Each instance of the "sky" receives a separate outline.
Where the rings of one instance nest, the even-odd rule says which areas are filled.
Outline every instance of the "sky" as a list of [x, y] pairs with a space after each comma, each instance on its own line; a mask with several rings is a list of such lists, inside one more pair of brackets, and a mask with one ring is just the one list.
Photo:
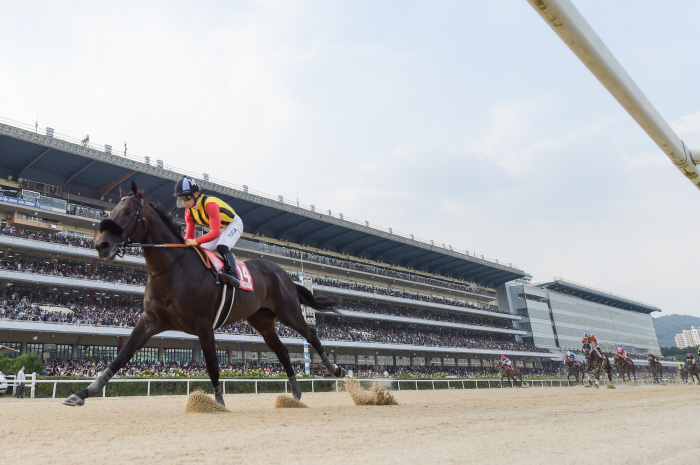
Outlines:
[[[525, 0], [490, 2], [339, 1], [303, 2], [4, 2], [0, 39], [0, 118], [55, 128], [56, 132], [121, 149], [126, 141], [129, 153], [163, 160], [167, 164], [270, 194], [364, 221], [513, 264], [542, 282], [559, 277], [657, 306], [665, 313], [700, 315], [693, 296], [700, 282], [699, 193], [555, 34]], [[687, 146], [700, 148], [700, 95], [697, 91], [700, 2], [574, 1], [577, 8]]]

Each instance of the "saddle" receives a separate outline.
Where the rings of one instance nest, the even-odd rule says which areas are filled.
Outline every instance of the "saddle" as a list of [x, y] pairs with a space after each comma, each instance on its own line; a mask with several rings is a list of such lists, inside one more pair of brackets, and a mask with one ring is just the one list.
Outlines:
[[[224, 267], [224, 263], [222, 259], [212, 251], [205, 248], [195, 248], [204, 264], [213, 274], [217, 284], [224, 284], [234, 288], [233, 282], [231, 281], [229, 276], [223, 273]], [[238, 274], [241, 282], [240, 288], [241, 290], [252, 291], [254, 290], [253, 279], [245, 263], [237, 261], [236, 265], [238, 270]], [[199, 251], [204, 251], [204, 256], [203, 254]]]

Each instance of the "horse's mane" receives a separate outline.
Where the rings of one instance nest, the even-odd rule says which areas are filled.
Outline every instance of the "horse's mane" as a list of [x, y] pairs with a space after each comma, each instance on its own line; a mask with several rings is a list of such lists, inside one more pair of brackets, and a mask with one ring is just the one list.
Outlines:
[[148, 201], [148, 204], [154, 209], [165, 225], [176, 237], [180, 241], [178, 242], [185, 243], [181, 233], [181, 228], [173, 222], [172, 217], [169, 211], [160, 202], [154, 201]]

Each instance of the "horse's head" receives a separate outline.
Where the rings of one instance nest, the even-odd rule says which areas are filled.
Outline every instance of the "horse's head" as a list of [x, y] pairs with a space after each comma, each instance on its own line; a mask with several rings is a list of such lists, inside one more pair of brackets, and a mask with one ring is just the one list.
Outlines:
[[125, 244], [142, 240], [145, 235], [144, 208], [145, 200], [133, 180], [131, 186], [132, 191], [128, 195], [120, 189], [121, 202], [111, 211], [110, 218], [101, 221], [99, 227], [99, 234], [94, 245], [101, 259], [112, 260], [118, 255]]
[[583, 351], [585, 355], [589, 355], [591, 351], [591, 345], [589, 342], [585, 342], [583, 345]]

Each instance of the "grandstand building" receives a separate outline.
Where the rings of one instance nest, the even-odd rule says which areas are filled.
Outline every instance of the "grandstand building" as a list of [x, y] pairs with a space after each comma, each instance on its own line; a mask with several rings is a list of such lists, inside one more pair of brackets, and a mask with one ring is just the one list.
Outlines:
[[[506, 283], [527, 276], [513, 265], [493, 260], [347, 218], [340, 213], [320, 209], [217, 181], [205, 174], [195, 175], [203, 189], [231, 204], [244, 221], [245, 231], [234, 252], [240, 259], [265, 258], [277, 263], [296, 280], [301, 272], [313, 279], [313, 293], [339, 296], [342, 300], [338, 315], [317, 315], [319, 336], [336, 364], [394, 372], [430, 370], [461, 374], [492, 370], [497, 356], [505, 354], [521, 367], [534, 370], [553, 355], [533, 334], [525, 313], [499, 299], [507, 294]], [[101, 261], [92, 247], [99, 223], [119, 201], [119, 190], [134, 181], [150, 198], [170, 207], [174, 184], [186, 173], [165, 165], [161, 160], [139, 159], [56, 134], [49, 128], [39, 131], [14, 122], [0, 122], [0, 292], [0, 343], [52, 359], [114, 358], [127, 339], [139, 313], [147, 277], [144, 259], [137, 250], [117, 261]], [[222, 365], [277, 363], [274, 355], [248, 323], [241, 322], [222, 328], [217, 335], [217, 352]], [[168, 363], [203, 360], [197, 337], [173, 331], [156, 336], [136, 355], [137, 360]], [[280, 336], [297, 363], [302, 361], [303, 340], [293, 331], [279, 327]]]
[[[563, 353], [569, 348], [580, 349], [583, 333], [588, 332], [594, 334], [604, 352], [612, 353], [621, 345], [628, 353], [639, 357], [651, 353], [659, 356], [661, 353], [651, 313], [661, 311], [658, 307], [646, 304], [559, 278], [549, 282], [535, 285], [520, 281], [508, 284], [503, 296], [501, 309], [508, 308], [524, 318], [515, 323], [517, 327], [527, 332], [522, 340], [557, 353]], [[672, 367], [674, 362], [662, 362]]]

